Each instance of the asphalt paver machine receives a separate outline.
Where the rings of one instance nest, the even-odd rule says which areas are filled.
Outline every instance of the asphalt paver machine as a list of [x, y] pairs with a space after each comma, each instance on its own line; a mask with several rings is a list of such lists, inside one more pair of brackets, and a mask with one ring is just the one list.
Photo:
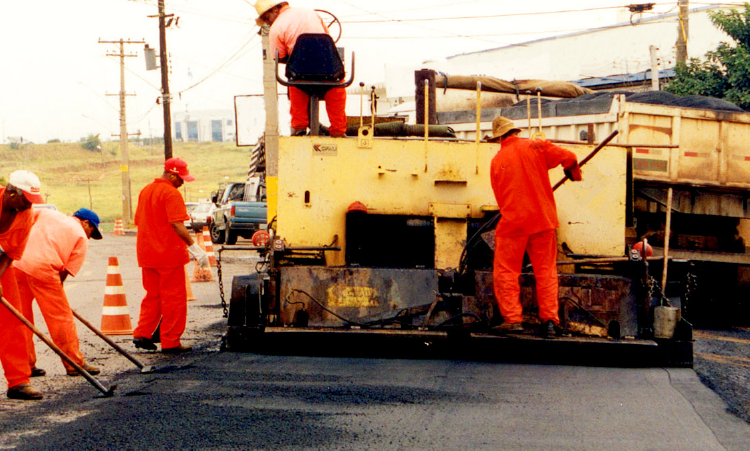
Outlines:
[[[351, 138], [338, 138], [316, 135], [282, 137], [266, 135], [269, 235], [253, 240], [253, 245], [233, 248], [258, 250], [261, 260], [248, 269], [248, 274], [234, 277], [228, 306], [228, 325], [221, 349], [276, 354], [444, 358], [599, 365], [692, 366], [692, 327], [674, 313], [667, 328], [659, 327], [660, 309], [668, 304], [649, 270], [648, 256], [625, 243], [625, 216], [632, 201], [627, 187], [632, 177], [627, 147], [615, 143], [567, 143], [581, 160], [599, 150], [584, 169], [584, 182], [563, 184], [555, 193], [562, 225], [557, 237], [560, 250], [560, 309], [564, 334], [554, 339], [541, 339], [534, 333], [537, 317], [532, 268], [521, 275], [525, 333], [496, 336], [489, 333], [491, 326], [501, 323], [492, 287], [493, 236], [498, 210], [490, 184], [490, 163], [500, 144], [480, 142], [479, 123], [474, 140], [456, 139], [448, 128], [430, 124], [430, 84], [417, 75], [418, 110], [424, 108], [422, 123], [411, 127], [418, 136], [387, 137], [372, 117], [355, 124]], [[563, 249], [586, 242], [587, 258], [571, 261]], [[549, 172], [553, 182], [565, 178], [561, 169]]]

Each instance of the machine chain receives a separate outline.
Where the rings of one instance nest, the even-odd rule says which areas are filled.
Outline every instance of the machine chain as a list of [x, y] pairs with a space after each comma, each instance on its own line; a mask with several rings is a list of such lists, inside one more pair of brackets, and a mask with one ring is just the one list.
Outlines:
[[220, 254], [217, 260], [217, 273], [220, 293], [221, 303], [223, 310], [223, 317], [228, 319], [228, 310], [224, 292], [223, 280], [222, 275], [221, 257]]
[[689, 271], [686, 275], [685, 288], [684, 299], [682, 307], [683, 316], [690, 317], [691, 300], [697, 291], [698, 287], [698, 279], [697, 275]]
[[661, 305], [670, 305], [669, 301], [665, 296], [659, 284], [654, 277], [649, 275], [647, 280], [648, 294], [648, 301], [656, 297], [658, 298]]

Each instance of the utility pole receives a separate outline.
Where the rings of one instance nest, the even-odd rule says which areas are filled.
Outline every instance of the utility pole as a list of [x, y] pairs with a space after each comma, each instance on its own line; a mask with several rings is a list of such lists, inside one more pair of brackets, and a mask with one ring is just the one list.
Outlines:
[[99, 44], [119, 44], [119, 53], [107, 53], [107, 56], [114, 56], [120, 58], [120, 90], [119, 94], [106, 94], [109, 95], [118, 95], [120, 107], [120, 131], [119, 138], [120, 142], [121, 160], [122, 188], [122, 205], [123, 227], [129, 226], [132, 216], [131, 192], [129, 170], [128, 139], [126, 115], [126, 96], [128, 95], [125, 90], [125, 58], [138, 56], [135, 54], [125, 54], [124, 48], [125, 44], [145, 44], [145, 41], [126, 41], [122, 39], [115, 41], [103, 41], [100, 39]]
[[660, 83], [659, 72], [659, 62], [657, 54], [658, 48], [653, 45], [649, 46], [651, 66], [651, 91], [660, 91], [659, 81]]
[[169, 89], [169, 74], [168, 59], [166, 37], [167, 18], [173, 18], [173, 14], [165, 15], [165, 0], [158, 0], [158, 16], [148, 16], [152, 18], [157, 17], [159, 20], [160, 67], [161, 71], [163, 118], [164, 118], [164, 144], [165, 160], [172, 158], [173, 154], [172, 148], [171, 127], [171, 95]]
[[679, 0], [678, 4], [679, 6], [679, 15], [676, 48], [676, 57], [677, 63], [687, 64], [688, 57], [687, 44], [689, 33], [689, 0]]

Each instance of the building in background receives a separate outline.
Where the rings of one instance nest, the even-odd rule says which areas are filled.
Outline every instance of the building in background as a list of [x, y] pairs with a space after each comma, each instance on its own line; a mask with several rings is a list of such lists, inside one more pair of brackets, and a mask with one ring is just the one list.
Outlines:
[[[676, 49], [680, 19], [677, 11], [660, 15], [632, 14], [625, 6], [622, 10], [622, 22], [615, 25], [555, 36], [487, 50], [456, 55], [433, 61], [426, 61], [420, 66], [386, 66], [387, 98], [405, 101], [414, 99], [414, 71], [423, 68], [432, 69], [450, 75], [486, 75], [506, 80], [537, 79], [570, 81], [595, 90], [608, 89], [647, 90], [651, 88], [652, 61], [650, 47], [655, 46], [658, 75], [664, 81], [674, 76], [674, 68], [677, 62]], [[711, 23], [709, 12], [719, 10], [741, 9], [740, 5], [728, 6], [710, 5], [691, 9], [688, 17], [689, 29], [687, 44], [688, 58], [703, 58], [707, 51], [715, 49], [722, 41], [731, 42], [731, 38]]]
[[228, 110], [196, 110], [198, 111], [180, 112], [173, 114], [173, 127], [174, 139], [179, 142], [234, 142], [236, 129], [235, 122], [235, 115], [234, 111]]

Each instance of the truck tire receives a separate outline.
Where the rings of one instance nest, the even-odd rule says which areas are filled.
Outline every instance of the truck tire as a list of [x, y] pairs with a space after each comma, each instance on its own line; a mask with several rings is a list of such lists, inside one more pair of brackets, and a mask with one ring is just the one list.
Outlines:
[[214, 222], [211, 226], [210, 231], [211, 239], [212, 243], [217, 244], [223, 244], [225, 239], [225, 231], [219, 229], [217, 225]]
[[232, 245], [236, 244], [238, 236], [236, 232], [232, 230], [229, 226], [227, 226], [226, 231], [226, 244], [228, 245]]

